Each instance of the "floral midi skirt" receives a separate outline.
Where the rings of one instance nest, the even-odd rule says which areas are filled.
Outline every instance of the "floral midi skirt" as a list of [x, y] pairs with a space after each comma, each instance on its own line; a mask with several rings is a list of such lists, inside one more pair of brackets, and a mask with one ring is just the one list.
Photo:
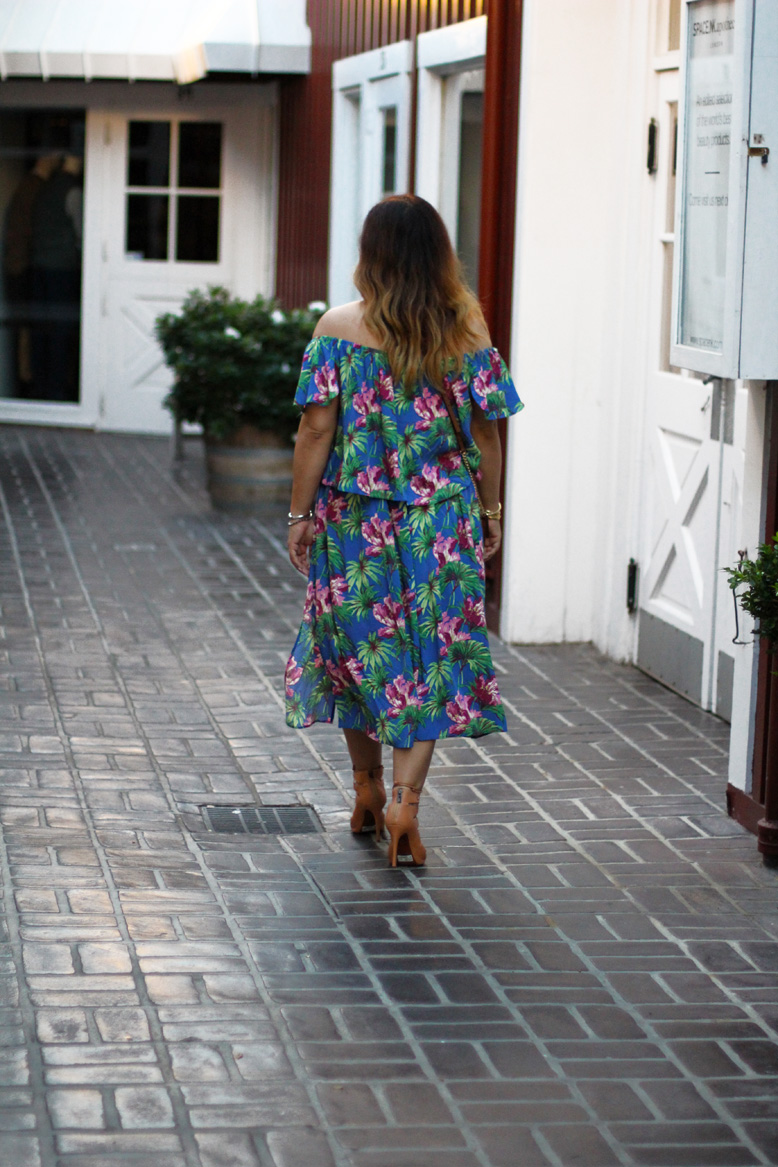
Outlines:
[[363, 731], [372, 739], [398, 747], [410, 747], [414, 742], [456, 736], [477, 737], [506, 728], [485, 628], [483, 556], [479, 513], [462, 493], [424, 506], [348, 493], [322, 486], [315, 505], [315, 533], [302, 624], [286, 669], [286, 720], [291, 727], [306, 727], [318, 721], [331, 722], [336, 712], [339, 727]]

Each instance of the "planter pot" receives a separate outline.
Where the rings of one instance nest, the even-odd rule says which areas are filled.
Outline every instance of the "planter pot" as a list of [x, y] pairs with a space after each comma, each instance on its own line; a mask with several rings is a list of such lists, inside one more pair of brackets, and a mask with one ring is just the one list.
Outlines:
[[243, 513], [259, 513], [268, 502], [288, 500], [291, 491], [293, 450], [279, 436], [245, 424], [224, 443], [206, 437], [207, 484], [213, 506], [219, 510]]

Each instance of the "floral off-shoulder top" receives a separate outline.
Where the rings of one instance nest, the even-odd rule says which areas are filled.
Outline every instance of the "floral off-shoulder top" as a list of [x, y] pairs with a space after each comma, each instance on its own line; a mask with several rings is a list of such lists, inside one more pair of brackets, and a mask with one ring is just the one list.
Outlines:
[[[309, 405], [325, 405], [340, 395], [340, 406], [335, 439], [321, 482], [345, 492], [424, 505], [462, 493], [475, 494], [442, 396], [428, 382], [395, 386], [385, 352], [335, 337], [323, 336], [311, 341], [305, 351], [295, 402], [303, 409]], [[476, 473], [481, 457], [471, 433], [472, 410], [477, 406], [489, 420], [507, 417], [523, 408], [508, 369], [495, 347], [464, 355], [462, 373], [451, 373], [444, 379], [459, 413], [471, 467]]]

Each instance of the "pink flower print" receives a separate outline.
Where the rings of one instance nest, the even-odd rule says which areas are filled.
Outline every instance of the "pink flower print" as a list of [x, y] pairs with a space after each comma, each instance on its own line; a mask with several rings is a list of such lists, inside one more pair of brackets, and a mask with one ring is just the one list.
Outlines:
[[414, 398], [414, 410], [419, 416], [420, 420], [416, 422], [415, 430], [427, 430], [435, 418], [446, 415], [446, 408], [438, 393], [432, 392], [425, 386], [421, 395]]
[[442, 643], [441, 656], [447, 656], [449, 647], [456, 642], [471, 640], [470, 632], [464, 629], [464, 621], [462, 617], [445, 615], [438, 624], [438, 636]]
[[384, 455], [382, 459], [383, 468], [387, 478], [391, 480], [396, 480], [399, 476], [400, 471], [399, 464], [399, 458], [397, 450], [389, 450]]
[[313, 399], [313, 403], [326, 404], [338, 395], [339, 390], [336, 370], [334, 364], [327, 362], [314, 371], [313, 378], [316, 389]]
[[385, 401], [394, 401], [394, 386], [391, 374], [387, 371], [383, 370], [379, 370], [377, 375], [376, 388], [379, 397]]
[[327, 510], [325, 499], [321, 497], [316, 500], [314, 511], [314, 535], [320, 535], [326, 530]]
[[359, 415], [355, 426], [363, 428], [366, 424], [367, 414], [379, 412], [380, 408], [380, 403], [376, 394], [376, 390], [371, 386], [363, 385], [362, 389], [353, 396], [352, 403], [354, 408]]
[[332, 681], [334, 695], [342, 694], [344, 690], [354, 684], [360, 684], [363, 679], [362, 666], [356, 657], [341, 657], [337, 663], [329, 660], [325, 664], [326, 670]]
[[460, 469], [462, 464], [461, 454], [457, 451], [446, 451], [440, 455], [438, 461], [440, 466], [449, 473], [454, 473]]
[[290, 697], [293, 695], [293, 689], [302, 676], [303, 671], [302, 667], [297, 665], [295, 658], [293, 656], [289, 659], [285, 673], [285, 679], [286, 695]]
[[457, 538], [444, 536], [442, 533], [438, 533], [433, 548], [433, 553], [440, 568], [447, 562], [456, 561], [460, 558], [458, 552], [459, 548]]
[[327, 614], [331, 611], [331, 599], [330, 590], [328, 585], [317, 582], [315, 586], [315, 608], [317, 617]]
[[388, 716], [393, 718], [398, 716], [408, 707], [422, 707], [423, 699], [429, 694], [429, 688], [415, 679], [411, 681], [400, 675], [395, 678], [394, 682], [388, 685], [385, 692], [390, 705]]
[[484, 580], [485, 578], [485, 570], [483, 554], [483, 546], [480, 541], [475, 547], [475, 551], [477, 563], [477, 571], [479, 579]]
[[343, 693], [349, 682], [349, 678], [342, 666], [341, 662], [334, 662], [328, 659], [325, 663], [326, 671], [331, 680], [333, 694], [337, 696]]
[[307, 587], [303, 611], [303, 623], [311, 623], [315, 600], [315, 588], [313, 583], [309, 581]]
[[468, 596], [465, 598], [462, 611], [465, 622], [472, 627], [485, 627], [485, 614], [483, 600]]
[[374, 514], [370, 520], [362, 523], [362, 535], [369, 545], [366, 550], [367, 556], [377, 556], [383, 553], [387, 546], [394, 546], [394, 535], [391, 522], [387, 520], [382, 520]]
[[362, 683], [363, 679], [363, 667], [360, 661], [354, 655], [347, 658], [341, 658], [341, 665], [345, 672], [352, 682], [358, 685]]
[[479, 402], [485, 409], [487, 401], [487, 394], [493, 390], [493, 383], [491, 370], [481, 372], [473, 379], [472, 388], [474, 393], [480, 400]]
[[452, 723], [452, 735], [460, 734], [464, 732], [471, 721], [479, 715], [472, 709], [473, 697], [457, 693], [455, 699], [447, 703], [446, 708], [447, 715]]
[[379, 637], [386, 638], [394, 637], [398, 630], [405, 627], [405, 617], [402, 605], [394, 601], [388, 595], [383, 602], [373, 606], [373, 613], [376, 618], [383, 626], [379, 631]]
[[456, 533], [460, 550], [472, 549], [474, 546], [474, 541], [472, 533], [472, 526], [468, 520], [458, 519]]
[[453, 396], [457, 407], [461, 408], [466, 402], [468, 398], [468, 391], [467, 386], [463, 379], [459, 378], [449, 383], [449, 387]]
[[493, 348], [489, 350], [489, 359], [493, 381], [498, 383], [502, 378], [503, 372], [501, 359], [496, 349]]
[[500, 700], [496, 677], [489, 678], [485, 675], [481, 675], [477, 679], [475, 684], [473, 697], [476, 703], [485, 707], [498, 705]]
[[338, 575], [334, 575], [330, 581], [330, 589], [332, 605], [336, 607], [342, 606], [348, 587], [345, 577]]
[[390, 488], [388, 483], [381, 478], [382, 472], [381, 467], [375, 466], [370, 466], [357, 474], [357, 485], [360, 491], [367, 494], [376, 491], [388, 491]]
[[326, 500], [324, 511], [324, 516], [328, 522], [337, 524], [341, 519], [343, 514], [347, 507], [347, 500], [343, 496], [330, 491]]
[[423, 498], [431, 498], [441, 487], [449, 485], [450, 481], [443, 473], [440, 467], [424, 464], [421, 475], [414, 476], [409, 484], [413, 492]]

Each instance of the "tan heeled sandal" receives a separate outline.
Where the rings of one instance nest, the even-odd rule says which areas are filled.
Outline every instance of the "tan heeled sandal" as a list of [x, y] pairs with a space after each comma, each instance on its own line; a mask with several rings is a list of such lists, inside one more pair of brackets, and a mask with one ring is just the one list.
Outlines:
[[392, 797], [385, 821], [390, 837], [389, 859], [391, 867], [397, 867], [397, 858], [411, 856], [411, 865], [418, 866], [424, 865], [426, 858], [426, 850], [421, 841], [417, 820], [420, 792], [408, 786], [395, 784], [392, 790]]
[[354, 770], [354, 789], [356, 793], [356, 801], [351, 820], [351, 830], [355, 833], [366, 833], [375, 831], [376, 838], [380, 838], [384, 827], [384, 808], [387, 798], [383, 780], [383, 766], [367, 770]]

